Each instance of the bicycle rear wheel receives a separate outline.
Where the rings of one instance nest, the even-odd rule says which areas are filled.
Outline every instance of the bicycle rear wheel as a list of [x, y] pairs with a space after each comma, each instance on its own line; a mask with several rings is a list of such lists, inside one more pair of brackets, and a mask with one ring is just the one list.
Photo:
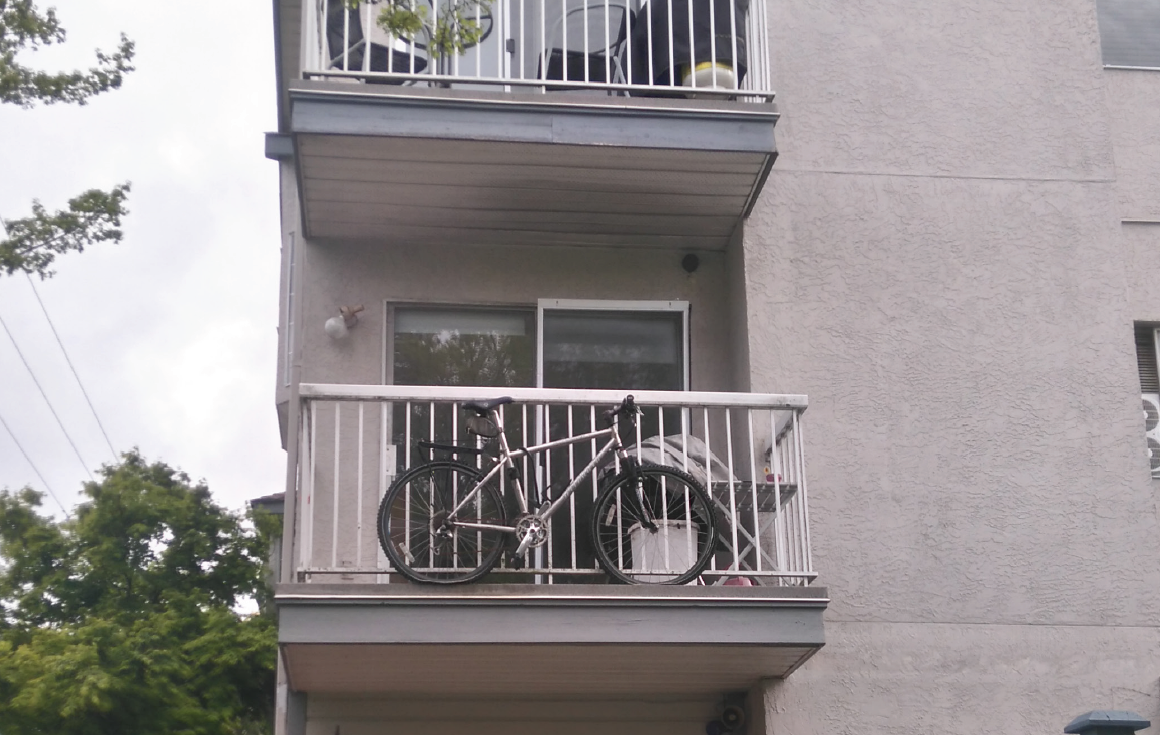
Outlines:
[[645, 464], [637, 472], [627, 471], [612, 479], [596, 501], [592, 523], [593, 541], [599, 563], [613, 579], [626, 583], [685, 584], [695, 579], [709, 564], [716, 542], [716, 525], [712, 502], [703, 487], [692, 476], [673, 468]]
[[452, 519], [450, 513], [478, 484], [482, 477], [475, 469], [455, 462], [442, 461], [418, 466], [399, 476], [389, 489], [380, 506], [378, 518], [378, 532], [380, 543], [395, 570], [411, 581], [422, 583], [448, 584], [472, 582], [486, 575], [497, 561], [505, 545], [504, 532], [494, 529], [476, 529], [457, 527], [455, 521], [507, 526], [502, 497], [492, 481], [479, 487], [479, 492]]

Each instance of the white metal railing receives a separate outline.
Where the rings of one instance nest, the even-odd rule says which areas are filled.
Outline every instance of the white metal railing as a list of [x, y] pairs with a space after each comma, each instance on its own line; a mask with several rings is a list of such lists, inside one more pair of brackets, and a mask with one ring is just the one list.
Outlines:
[[[547, 91], [590, 89], [635, 96], [728, 97], [758, 102], [772, 100], [769, 43], [765, 0], [369, 0], [350, 8], [345, 0], [304, 0], [303, 76], [307, 78], [349, 78], [378, 83], [439, 86], [499, 85], [506, 90]], [[382, 21], [384, 10], [396, 17], [394, 34]], [[411, 18], [411, 30], [403, 31], [397, 18]]]
[[[587, 433], [603, 410], [619, 403], [625, 394], [617, 391], [303, 384], [299, 387], [300, 403], [296, 463], [289, 491], [295, 494], [293, 572], [299, 582], [398, 582], [378, 542], [375, 523], [379, 504], [396, 474], [433, 457], [418, 450], [419, 440], [490, 448], [465, 432], [460, 402], [512, 395], [516, 402], [502, 408], [501, 417], [513, 447]], [[718, 545], [701, 583], [801, 585], [815, 580], [810, 551], [808, 504], [800, 418], [807, 405], [805, 396], [733, 393], [633, 391], [642, 412], [635, 435], [622, 437], [637, 457], [685, 470], [710, 490], [718, 512]], [[548, 542], [513, 562], [507, 554], [487, 580], [550, 583], [590, 581], [603, 575], [588, 544], [589, 518], [600, 480], [595, 472], [551, 520]], [[522, 459], [521, 474], [532, 508], [548, 497], [555, 499], [568, 480], [586, 465], [597, 449], [593, 440]], [[465, 463], [489, 464], [491, 456], [460, 456]], [[507, 495], [513, 488], [501, 480], [501, 491]]]

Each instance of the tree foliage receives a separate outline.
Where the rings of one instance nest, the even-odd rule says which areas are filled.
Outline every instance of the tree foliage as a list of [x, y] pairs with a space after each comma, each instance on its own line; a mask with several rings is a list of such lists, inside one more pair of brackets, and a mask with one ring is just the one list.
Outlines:
[[[17, 59], [19, 52], [33, 52], [43, 47], [64, 42], [67, 36], [52, 7], [41, 12], [32, 0], [0, 0], [0, 102], [30, 108], [37, 104], [72, 103], [83, 105], [94, 96], [120, 87], [125, 74], [133, 70], [134, 43], [122, 35], [116, 51], [110, 54], [96, 51], [96, 65], [85, 71], [45, 72], [22, 64]], [[0, 240], [0, 271], [8, 275], [20, 271], [45, 278], [53, 275], [49, 267], [57, 255], [72, 251], [82, 251], [85, 246], [96, 242], [121, 240], [120, 218], [128, 213], [124, 205], [129, 189], [129, 184], [122, 184], [107, 192], [94, 188], [69, 201], [68, 209], [50, 213], [37, 201], [33, 201], [31, 217], [2, 221], [9, 234]]]
[[46, 278], [54, 274], [50, 268], [57, 255], [72, 251], [81, 252], [88, 245], [104, 241], [118, 241], [122, 240], [121, 217], [127, 214], [124, 204], [131, 186], [126, 183], [117, 186], [110, 192], [92, 189], [70, 200], [67, 209], [49, 213], [37, 199], [33, 201], [31, 217], [3, 221], [9, 237], [0, 242], [0, 268], [8, 275], [20, 271]]
[[18, 63], [16, 56], [21, 51], [34, 51], [45, 46], [62, 43], [66, 38], [66, 31], [60, 25], [53, 8], [41, 12], [31, 0], [0, 0], [0, 102], [30, 107], [37, 103], [51, 104], [59, 102], [85, 104], [92, 96], [121, 87], [124, 74], [133, 70], [134, 43], [122, 35], [117, 51], [111, 54], [96, 51], [97, 65], [85, 71], [53, 73], [36, 70]]
[[275, 624], [268, 613], [246, 616], [234, 611], [245, 598], [256, 597], [262, 610], [269, 609], [263, 566], [274, 522], [270, 516], [255, 516], [252, 526], [214, 503], [207, 488], [164, 464], [148, 462], [130, 452], [119, 465], [104, 468], [102, 482], [85, 484], [86, 500], [71, 518], [59, 522], [38, 513], [42, 495], [32, 490], [0, 491], [0, 726], [3, 735], [93, 735], [171, 733], [218, 735], [267, 732], [272, 719], [276, 646]]

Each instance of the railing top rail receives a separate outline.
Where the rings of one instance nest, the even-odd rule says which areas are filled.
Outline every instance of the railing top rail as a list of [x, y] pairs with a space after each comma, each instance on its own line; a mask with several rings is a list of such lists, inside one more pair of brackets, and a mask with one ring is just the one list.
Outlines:
[[381, 401], [410, 401], [417, 400], [460, 401], [483, 400], [510, 395], [515, 401], [548, 404], [588, 404], [609, 406], [617, 404], [630, 392], [641, 405], [707, 408], [744, 408], [804, 411], [808, 405], [808, 397], [800, 394], [769, 394], [732, 392], [568, 389], [540, 388], [516, 388], [333, 384], [304, 383], [299, 385], [299, 396], [304, 399], [343, 401], [376, 400]]
[[[582, 80], [522, 79], [510, 77], [494, 77], [427, 73], [348, 71], [329, 69], [325, 70], [304, 70], [303, 78], [363, 79], [378, 80], [393, 83], [411, 82], [434, 83], [483, 84], [566, 90], [589, 89], [640, 94], [652, 93], [673, 94], [674, 86], [661, 85], [596, 82], [586, 82]], [[776, 99], [776, 91], [769, 89], [725, 88], [697, 88], [695, 93], [703, 98], [771, 103]], [[680, 91], [693, 91], [681, 86]]]

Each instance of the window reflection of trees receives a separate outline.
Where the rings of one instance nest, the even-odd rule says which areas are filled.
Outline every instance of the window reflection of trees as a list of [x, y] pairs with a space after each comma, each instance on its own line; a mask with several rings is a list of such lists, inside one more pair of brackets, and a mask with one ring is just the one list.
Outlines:
[[[490, 333], [467, 333], [445, 330], [438, 333], [407, 333], [395, 335], [394, 383], [400, 385], [518, 387], [533, 385], [534, 380], [534, 344], [531, 336]], [[412, 462], [430, 460], [430, 454], [418, 450], [415, 443], [418, 438], [446, 444], [457, 443], [476, 446], [479, 441], [465, 432], [462, 412], [448, 404], [435, 404], [433, 415], [431, 402], [415, 402], [410, 405], [410, 443], [406, 441], [407, 417], [405, 404], [396, 404], [393, 411], [393, 442], [404, 452], [412, 452]], [[522, 441], [522, 429], [513, 423], [507, 433], [510, 442]], [[496, 440], [490, 438], [482, 447], [492, 455], [496, 453]], [[464, 454], [460, 459], [474, 465], [474, 458]], [[405, 467], [405, 456], [399, 455], [399, 468]], [[439, 452], [436, 457], [447, 458], [449, 453]]]

